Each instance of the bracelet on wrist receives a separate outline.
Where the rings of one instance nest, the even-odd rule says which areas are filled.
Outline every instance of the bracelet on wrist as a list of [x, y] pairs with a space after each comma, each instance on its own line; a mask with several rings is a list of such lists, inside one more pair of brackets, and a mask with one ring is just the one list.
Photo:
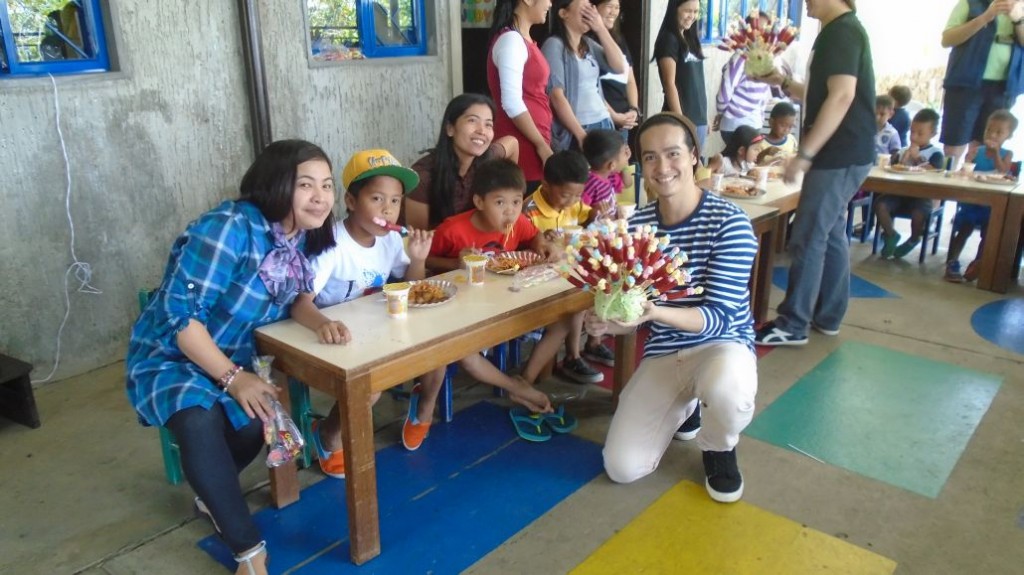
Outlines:
[[796, 154], [798, 158], [805, 160], [809, 162], [813, 162], [814, 156], [809, 154], [802, 149], [798, 149]]
[[220, 387], [226, 391], [233, 382], [237, 376], [243, 369], [240, 365], [235, 365], [230, 369], [219, 379], [219, 383]]

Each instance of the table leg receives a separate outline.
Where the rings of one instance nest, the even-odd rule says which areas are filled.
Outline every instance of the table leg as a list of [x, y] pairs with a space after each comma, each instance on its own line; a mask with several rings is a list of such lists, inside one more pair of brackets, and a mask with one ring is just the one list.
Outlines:
[[1012, 280], [1015, 276], [1016, 256], [1021, 234], [1022, 219], [1024, 221], [1024, 194], [1011, 194], [1006, 212], [996, 264], [992, 289], [999, 293], [1005, 293], [1008, 289]]
[[613, 370], [613, 379], [612, 398], [613, 408], [617, 405], [618, 397], [635, 370], [636, 346], [636, 331], [625, 334], [615, 336], [615, 364]]
[[977, 288], [1005, 294], [1006, 286], [1000, 291], [995, 284], [996, 269], [1002, 240], [1001, 236], [1005, 222], [1009, 194], [991, 205], [989, 220], [985, 237], [982, 256], [980, 264], [981, 268], [977, 282]]
[[[297, 461], [294, 460], [283, 465], [269, 469], [269, 474], [271, 497], [273, 504], [279, 509], [298, 501], [300, 497], [300, 492], [297, 474]], [[287, 377], [277, 373], [278, 381], [285, 381], [285, 385], [281, 386], [278, 397], [284, 408], [286, 413], [291, 413], [291, 402]]]
[[766, 321], [769, 307], [769, 300], [774, 258], [774, 243], [776, 223], [773, 221], [761, 229], [759, 235], [759, 246], [751, 276], [751, 297], [752, 311], [755, 323], [759, 324]]
[[350, 553], [353, 563], [360, 565], [380, 554], [380, 535], [372, 419], [369, 374], [363, 374], [347, 380], [335, 379], [334, 386], [341, 417], [342, 437], [346, 469], [346, 492], [350, 539]]

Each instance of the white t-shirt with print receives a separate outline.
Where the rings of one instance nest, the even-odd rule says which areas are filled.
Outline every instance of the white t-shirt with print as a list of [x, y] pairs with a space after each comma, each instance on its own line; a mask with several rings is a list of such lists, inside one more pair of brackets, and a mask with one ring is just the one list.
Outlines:
[[389, 276], [404, 277], [410, 262], [405, 250], [401, 236], [396, 233], [390, 233], [383, 237], [376, 238], [373, 247], [363, 247], [354, 241], [342, 222], [336, 222], [334, 230], [337, 245], [315, 257], [311, 262], [315, 275], [313, 286], [316, 307], [322, 308], [350, 300], [380, 289], [387, 281]]

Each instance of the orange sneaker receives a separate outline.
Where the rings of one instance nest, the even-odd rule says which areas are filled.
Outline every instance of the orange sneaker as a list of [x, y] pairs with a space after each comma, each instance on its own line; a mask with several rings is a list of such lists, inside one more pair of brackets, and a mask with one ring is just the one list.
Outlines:
[[319, 431], [321, 420], [314, 420], [311, 426], [312, 432], [312, 441], [317, 452], [318, 459], [321, 470], [328, 476], [340, 479], [345, 479], [345, 468], [344, 453], [342, 449], [332, 452], [326, 451], [323, 446]]
[[419, 383], [414, 385], [410, 394], [410, 400], [408, 412], [402, 430], [402, 442], [404, 447], [410, 451], [415, 451], [420, 447], [429, 433], [430, 423], [419, 423], [417, 418], [419, 397], [420, 397], [421, 387]]

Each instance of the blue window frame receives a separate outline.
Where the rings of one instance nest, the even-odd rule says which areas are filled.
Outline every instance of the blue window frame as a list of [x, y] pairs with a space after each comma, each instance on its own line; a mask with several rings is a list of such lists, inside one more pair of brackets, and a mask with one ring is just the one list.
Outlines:
[[423, 55], [427, 53], [427, 42], [428, 38], [424, 0], [306, 0], [311, 55], [314, 60], [325, 61]]
[[100, 0], [0, 0], [0, 77], [87, 73], [108, 71], [110, 66]]
[[802, 15], [803, 0], [701, 0], [701, 9], [702, 43], [708, 44], [716, 42], [725, 34], [729, 24], [739, 16], [748, 14], [753, 10], [760, 10], [772, 15], [779, 19], [790, 19], [795, 26], [799, 26]]

